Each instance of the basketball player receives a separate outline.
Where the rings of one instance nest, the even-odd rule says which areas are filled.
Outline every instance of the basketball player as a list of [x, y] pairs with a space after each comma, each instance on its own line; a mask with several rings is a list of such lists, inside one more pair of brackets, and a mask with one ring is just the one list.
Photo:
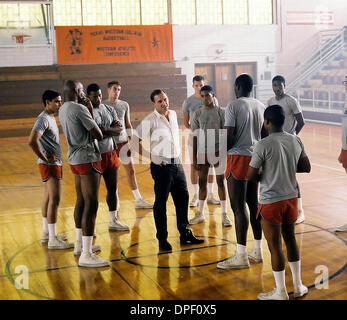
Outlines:
[[184, 171], [180, 159], [181, 149], [179, 141], [179, 131], [176, 112], [169, 109], [169, 100], [165, 92], [160, 89], [152, 91], [150, 97], [153, 106], [155, 110], [143, 120], [136, 130], [136, 136], [142, 140], [148, 137], [150, 138], [150, 145], [151, 165], [150, 163], [151, 174], [154, 181], [155, 202], [153, 208], [154, 218], [157, 232], [156, 236], [158, 240], [160, 250], [171, 251], [173, 246], [167, 241], [168, 234], [167, 227], [166, 205], [169, 194], [172, 196], [176, 211], [177, 227], [180, 234], [180, 244], [199, 244], [205, 241], [195, 237], [191, 230], [187, 228], [188, 224], [188, 208], [189, 196]]
[[[203, 105], [201, 98], [200, 93], [201, 88], [205, 85], [204, 77], [199, 75], [193, 76], [193, 82], [194, 94], [187, 98], [183, 103], [182, 108], [184, 124], [187, 129], [191, 130], [191, 119], [195, 111]], [[192, 199], [190, 203], [190, 207], [196, 207], [198, 204], [199, 194], [198, 173], [193, 163], [193, 135], [189, 134], [188, 143], [189, 152], [191, 159], [191, 168], [190, 177], [193, 190], [194, 194]], [[214, 197], [214, 185], [213, 176], [212, 172], [215, 171], [211, 167], [210, 172], [208, 179], [208, 190], [207, 203], [216, 205], [220, 204], [220, 201]], [[216, 106], [218, 106], [218, 102], [217, 98], [214, 98]]]
[[117, 195], [118, 171], [120, 164], [115, 148], [117, 148], [112, 138], [113, 137], [118, 135], [124, 130], [119, 120], [116, 112], [114, 108], [107, 107], [101, 103], [102, 99], [102, 93], [98, 84], [94, 83], [89, 85], [87, 88], [87, 94], [93, 106], [93, 113], [95, 121], [101, 130], [104, 138], [98, 142], [102, 160], [102, 167], [103, 171], [102, 175], [107, 189], [106, 201], [109, 209], [109, 230], [120, 231], [125, 231], [130, 230], [128, 226], [120, 222], [118, 217], [117, 204], [118, 200]]
[[[227, 130], [227, 139], [228, 147], [227, 166], [225, 174], [227, 181], [229, 197], [232, 209], [234, 213], [237, 243], [236, 246], [236, 253], [232, 257], [217, 264], [217, 267], [223, 269], [239, 269], [250, 268], [249, 259], [257, 263], [263, 262], [262, 245], [262, 232], [260, 222], [256, 220], [256, 216], [258, 203], [258, 182], [247, 181], [247, 173], [249, 164], [255, 143], [261, 139], [261, 132], [263, 124], [263, 114], [265, 107], [260, 101], [250, 97], [253, 86], [253, 79], [247, 74], [242, 74], [236, 78], [234, 88], [237, 99], [228, 104], [225, 115], [225, 126]], [[249, 208], [251, 224], [254, 238], [254, 249], [248, 253], [246, 245], [249, 222], [248, 214], [246, 208], [246, 202]]]
[[[135, 199], [135, 209], [149, 209], [153, 208], [153, 205], [145, 201], [139, 191], [134, 168], [129, 142], [132, 136], [132, 126], [130, 120], [130, 111], [128, 103], [119, 99], [121, 91], [121, 84], [117, 81], [112, 81], [108, 83], [108, 100], [102, 101], [106, 106], [110, 106], [114, 108], [123, 127], [123, 131], [119, 134], [121, 135], [113, 136], [117, 144], [117, 154], [122, 164], [125, 169], [129, 185], [132, 191], [133, 195]], [[119, 208], [119, 201], [118, 203], [118, 210]]]
[[42, 216], [43, 226], [42, 243], [48, 242], [48, 249], [67, 249], [73, 247], [73, 243], [68, 243], [64, 241], [66, 237], [57, 235], [56, 230], [57, 213], [60, 200], [62, 172], [62, 154], [60, 145], [59, 132], [55, 117], [62, 104], [61, 96], [59, 92], [51, 90], [47, 90], [43, 93], [42, 98], [44, 109], [37, 118], [30, 135], [29, 140], [29, 145], [38, 157], [37, 161], [42, 180], [45, 186], [45, 190], [42, 205]]
[[[93, 118], [93, 108], [92, 104], [83, 91], [83, 86], [80, 82], [69, 80], [64, 83], [64, 98], [65, 102], [59, 111], [59, 119], [66, 139], [68, 144], [68, 152], [67, 156], [71, 171], [75, 176], [75, 186], [77, 198], [75, 206], [74, 215], [76, 230], [76, 239], [74, 255], [80, 255], [78, 265], [85, 267], [98, 267], [109, 266], [109, 262], [92, 253], [100, 250], [100, 246], [92, 246], [95, 222], [98, 206], [98, 195], [100, 180], [100, 174], [102, 173], [101, 156], [96, 139], [102, 140], [103, 136], [101, 131]], [[84, 104], [77, 103], [80, 101]]]
[[[197, 224], [205, 221], [204, 211], [207, 194], [207, 183], [209, 168], [215, 166], [213, 165], [224, 167], [224, 160], [227, 156], [219, 152], [222, 147], [222, 142], [219, 141], [220, 129], [224, 129], [225, 115], [225, 110], [219, 107], [215, 104], [213, 87], [206, 85], [202, 87], [200, 92], [203, 105], [193, 113], [191, 120], [191, 127], [194, 133], [193, 142], [193, 164], [199, 176], [199, 198], [198, 211], [193, 219], [188, 222], [191, 224]], [[233, 225], [227, 213], [227, 209], [226, 192], [224, 180], [224, 171], [221, 167], [220, 173], [215, 175], [218, 187], [218, 192], [222, 208], [222, 225], [226, 227]], [[211, 161], [217, 160], [219, 157], [219, 163], [214, 163]]]
[[[298, 135], [300, 131], [301, 131], [305, 124], [301, 106], [297, 100], [293, 97], [285, 92], [285, 80], [283, 76], [279, 75], [272, 78], [272, 87], [275, 94], [275, 97], [270, 98], [267, 103], [268, 106], [276, 104], [282, 106], [285, 112], [286, 118], [285, 116], [284, 131], [289, 133]], [[298, 224], [302, 223], [305, 219], [299, 185], [298, 186], [298, 211], [299, 209], [298, 220], [295, 222]]]
[[[347, 174], [347, 98], [346, 101], [345, 106], [343, 111], [342, 126], [342, 147], [340, 155], [338, 159], [338, 160], [342, 165], [346, 172]], [[339, 227], [334, 231], [338, 232], [347, 232], [347, 224], [346, 224]], [[346, 95], [347, 93], [347, 76], [345, 76], [345, 80], [343, 82], [345, 89]]]
[[295, 298], [303, 296], [308, 292], [308, 288], [301, 283], [301, 266], [300, 255], [295, 236], [295, 223], [298, 213], [296, 172], [310, 172], [311, 166], [301, 141], [297, 136], [284, 132], [285, 116], [284, 109], [278, 105], [268, 106], [264, 113], [264, 126], [269, 135], [255, 145], [251, 161], [249, 166], [248, 181], [260, 181], [260, 202], [258, 210], [258, 215], [261, 220], [261, 225], [270, 250], [273, 273], [277, 287], [269, 293], [262, 293], [258, 295], [258, 300], [289, 300], [285, 283], [285, 261], [282, 246], [282, 236], [286, 246], [289, 265], [292, 273]]

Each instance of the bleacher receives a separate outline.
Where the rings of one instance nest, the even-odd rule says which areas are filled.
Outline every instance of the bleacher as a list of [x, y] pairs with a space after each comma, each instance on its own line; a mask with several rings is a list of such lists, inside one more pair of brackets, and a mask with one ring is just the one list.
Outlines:
[[343, 56], [339, 56], [321, 69], [309, 80], [297, 90], [298, 95], [302, 105], [305, 107], [311, 107], [313, 103], [315, 107], [322, 110], [326, 109], [335, 110], [337, 112], [341, 111], [346, 100], [346, 94], [342, 82], [347, 74], [347, 57]]
[[162, 88], [167, 92], [170, 102], [170, 107], [178, 112], [179, 120], [181, 120], [181, 106], [187, 94], [186, 76], [181, 74], [181, 69], [176, 67], [174, 62], [153, 62], [149, 63], [96, 64], [90, 65], [65, 65], [0, 68], [0, 137], [28, 136], [37, 116], [43, 109], [41, 97], [45, 89], [53, 89], [62, 92], [64, 81], [69, 79], [81, 81], [85, 88], [91, 83], [98, 83], [102, 89], [103, 98], [107, 99], [107, 82], [117, 79], [122, 85], [121, 99], [129, 102], [131, 113], [131, 121], [135, 127], [153, 109], [149, 96], [153, 89]]

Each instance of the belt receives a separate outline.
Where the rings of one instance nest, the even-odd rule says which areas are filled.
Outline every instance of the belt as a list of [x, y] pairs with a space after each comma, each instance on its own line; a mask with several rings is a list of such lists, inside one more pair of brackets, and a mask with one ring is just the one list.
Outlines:
[[[162, 157], [160, 158], [161, 164], [181, 164], [180, 158], [178, 157], [174, 158], [170, 158]], [[152, 158], [152, 161], [153, 163], [158, 165], [158, 164], [155, 160], [155, 163]]]

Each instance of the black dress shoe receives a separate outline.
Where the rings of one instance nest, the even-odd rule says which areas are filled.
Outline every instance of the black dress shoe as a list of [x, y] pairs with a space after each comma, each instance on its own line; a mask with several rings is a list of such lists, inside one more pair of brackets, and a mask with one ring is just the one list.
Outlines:
[[161, 250], [168, 251], [172, 251], [172, 247], [170, 243], [166, 240], [161, 240], [163, 241], [159, 241], [159, 249]]
[[186, 233], [185, 234], [180, 236], [180, 243], [183, 244], [199, 244], [204, 243], [204, 240], [200, 239], [197, 239], [194, 235], [190, 229], [187, 229]]

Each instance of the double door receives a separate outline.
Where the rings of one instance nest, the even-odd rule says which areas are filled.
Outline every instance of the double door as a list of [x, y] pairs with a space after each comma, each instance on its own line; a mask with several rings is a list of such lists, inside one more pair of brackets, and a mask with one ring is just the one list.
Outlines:
[[257, 66], [255, 62], [249, 62], [245, 63], [227, 63], [205, 64], [195, 64], [195, 75], [202, 75], [206, 78], [205, 83], [211, 85], [214, 89], [218, 100], [221, 107], [226, 107], [229, 102], [235, 99], [234, 84], [235, 79], [242, 73], [247, 73], [253, 78], [254, 84], [256, 84], [257, 78]]

